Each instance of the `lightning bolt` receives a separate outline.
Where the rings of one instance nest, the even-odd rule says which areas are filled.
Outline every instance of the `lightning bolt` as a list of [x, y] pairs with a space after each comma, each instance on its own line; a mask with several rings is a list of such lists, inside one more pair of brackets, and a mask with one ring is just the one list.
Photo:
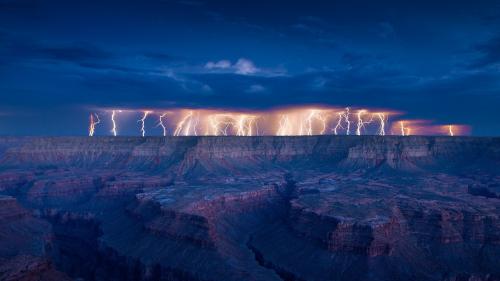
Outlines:
[[260, 135], [259, 128], [259, 124], [258, 119], [257, 117], [254, 123], [255, 125], [255, 135], [258, 136]]
[[142, 118], [137, 121], [141, 123], [141, 127], [140, 132], [141, 130], [142, 137], [144, 137], [146, 132], [145, 129], [145, 121], [147, 117], [151, 112], [152, 111], [144, 111], [143, 114]]
[[231, 119], [232, 117], [228, 114], [214, 114], [209, 116], [210, 125], [212, 129], [213, 135], [220, 135], [227, 136], [229, 127], [233, 126], [234, 128], [234, 124]]
[[176, 130], [174, 132], [174, 136], [179, 136], [183, 130], [184, 124], [191, 115], [192, 117], [192, 110], [190, 113], [181, 119], [181, 120], [177, 125]]
[[213, 135], [217, 136], [219, 133], [219, 122], [215, 116], [213, 115], [212, 115], [208, 117], [209, 121], [209, 124], [212, 130], [212, 135]]
[[[115, 119], [117, 110], [112, 110], [111, 120], [112, 122], [112, 128], [111, 132], [113, 133], [113, 136], [117, 136], [117, 128]], [[118, 112], [123, 112], [120, 110], [118, 110]]]
[[[95, 130], [96, 125], [100, 123], [100, 121], [99, 117], [96, 113], [92, 114], [91, 112], [90, 117], [89, 132], [89, 136], [94, 136]], [[94, 115], [97, 120], [95, 122], [94, 117]]]
[[[312, 135], [312, 120], [314, 117], [316, 113], [316, 111], [311, 109], [305, 121], [306, 130], [306, 134], [308, 135]], [[301, 135], [303, 135], [302, 128], [301, 126]]]
[[[376, 134], [382, 136], [389, 134], [408, 136], [412, 134], [446, 134], [450, 136], [455, 136], [462, 133], [462, 129], [468, 127], [454, 124], [444, 125], [432, 125], [431, 121], [416, 119], [412, 120], [402, 119], [389, 123], [389, 119], [394, 113], [387, 111], [377, 111], [373, 112], [369, 109], [356, 109], [352, 111], [350, 107], [340, 110], [334, 108], [316, 107], [296, 107], [262, 112], [232, 111], [208, 109], [172, 109], [164, 113], [155, 115], [157, 123], [156, 128], [161, 126], [163, 137], [171, 132], [175, 136], [181, 136], [198, 135], [200, 132], [205, 135], [226, 136], [230, 135], [239, 136], [247, 136], [271, 134], [280, 136], [303, 135], [323, 135], [327, 133], [337, 135], [342, 134], [349, 135]], [[98, 123], [102, 123], [97, 113], [89, 114], [88, 136], [95, 136]], [[111, 132], [113, 136], [118, 136], [117, 122], [122, 110], [115, 109], [107, 111], [111, 118], [112, 126]], [[141, 118], [136, 121], [140, 123], [140, 135], [146, 137], [146, 121], [149, 116], [157, 113], [148, 110], [140, 112]], [[166, 117], [174, 113], [175, 127], [171, 128], [172, 122]]]
[[279, 136], [284, 136], [291, 135], [292, 131], [291, 133], [292, 127], [290, 121], [289, 116], [285, 114], [282, 114], [279, 121], [279, 128], [276, 134]]
[[327, 125], [326, 122], [327, 122], [327, 118], [320, 112], [319, 111], [316, 115], [316, 118], [320, 123], [322, 127], [320, 128], [322, 128], [319, 133], [321, 135], [323, 135], [325, 133]]
[[208, 118], [209, 120], [209, 124], [212, 130], [212, 135], [213, 135], [217, 136], [219, 133], [219, 122], [215, 116], [214, 115], [210, 115]]
[[194, 119], [193, 126], [193, 132], [196, 137], [198, 135], [197, 131], [197, 127], [199, 123], [200, 119], [199, 121], [199, 116], [196, 116], [198, 117]]
[[348, 107], [344, 108], [346, 109], [344, 113], [343, 113], [345, 121], [346, 121], [347, 126], [346, 131], [346, 135], [350, 135], [351, 120], [350, 122], [349, 118], [350, 112], [349, 114], [350, 108]]
[[224, 114], [212, 114], [208, 116], [209, 126], [207, 128], [207, 132], [211, 129], [213, 135], [223, 135], [225, 136], [232, 133], [238, 136], [253, 136], [253, 126], [257, 127], [256, 120], [258, 116], [243, 114], [236, 114], [226, 113]]
[[164, 123], [163, 122], [163, 118], [165, 118], [167, 114], [168, 113], [163, 113], [163, 114], [159, 116], [159, 121], [158, 125], [162, 127], [163, 131], [163, 136], [166, 136], [167, 132], [167, 129]]
[[401, 136], [409, 136], [411, 131], [409, 127], [405, 127], [404, 121], [400, 121], [400, 124]]
[[385, 136], [386, 132], [385, 132], [386, 114], [384, 113], [377, 113], [377, 115], [380, 121], [380, 127], [379, 125], [378, 135]]
[[191, 135], [191, 130], [196, 137], [197, 134], [197, 126], [199, 122], [198, 117], [195, 121], [192, 115], [194, 115], [193, 111], [189, 111], [187, 115], [183, 117], [179, 123], [177, 124], [176, 129], [174, 132], [174, 136], [178, 136], [182, 135], [186, 136]]
[[253, 123], [257, 117], [252, 115], [240, 114], [237, 118], [235, 125], [236, 127], [236, 135], [239, 136], [252, 136], [253, 130], [252, 132]]
[[338, 130], [340, 129], [344, 129], [342, 125], [343, 113], [344, 112], [337, 112], [338, 118], [337, 124], [335, 126], [333, 130], [335, 135], [338, 135]]
[[311, 109], [305, 120], [301, 122], [300, 131], [299, 135], [303, 135], [305, 134], [310, 135], [308, 136], [313, 135], [313, 121], [315, 120], [319, 121], [322, 127], [322, 128], [319, 133], [319, 134], [323, 135], [326, 129], [326, 118], [322, 115], [320, 111], [316, 109]]
[[363, 115], [368, 111], [364, 110], [358, 110], [357, 115], [357, 122], [356, 135], [361, 135], [361, 130], [366, 126], [364, 125], [370, 124], [373, 120], [373, 115], [372, 118], [368, 121], [364, 121], [363, 119]]

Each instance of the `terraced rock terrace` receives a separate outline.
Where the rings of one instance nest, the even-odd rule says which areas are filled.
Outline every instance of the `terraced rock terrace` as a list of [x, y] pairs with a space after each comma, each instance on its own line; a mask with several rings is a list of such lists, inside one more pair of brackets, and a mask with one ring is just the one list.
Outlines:
[[122, 137], [0, 138], [0, 280], [8, 280], [209, 280], [500, 280], [500, 138], [396, 136], [312, 136], [308, 137]]

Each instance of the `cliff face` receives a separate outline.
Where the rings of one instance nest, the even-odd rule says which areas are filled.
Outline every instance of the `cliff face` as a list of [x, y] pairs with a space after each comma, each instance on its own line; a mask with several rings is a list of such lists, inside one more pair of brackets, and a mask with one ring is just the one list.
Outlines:
[[36, 218], [31, 215], [31, 212], [19, 205], [16, 199], [12, 197], [0, 195], [0, 279], [12, 281], [17, 280], [29, 281], [30, 280], [70, 280], [66, 275], [56, 270], [47, 254], [47, 247], [50, 247], [51, 239], [51, 225], [45, 221]]
[[0, 279], [14, 280], [36, 276], [81, 278], [88, 280], [500, 280], [500, 138], [440, 137], [314, 136], [310, 137], [257, 137], [77, 138], [0, 138]]
[[[119, 138], [107, 137], [85, 138], [71, 137], [49, 138], [0, 138], [0, 162], [3, 166], [20, 167], [30, 167], [43, 165], [119, 169], [125, 168], [140, 169], [170, 168], [175, 165], [186, 171], [198, 164], [209, 166], [223, 166], [225, 162], [235, 161], [256, 166], [264, 162], [290, 164], [306, 162], [309, 166], [324, 162], [349, 166], [375, 166], [383, 163], [393, 168], [410, 169], [422, 165], [437, 164], [441, 161], [469, 164], [473, 162], [492, 160], [497, 164], [500, 153], [500, 138], [448, 137], [432, 137], [412, 136], [406, 137], [384, 136], [314, 136], [310, 137], [183, 137]], [[240, 162], [246, 160], [251, 163]]]

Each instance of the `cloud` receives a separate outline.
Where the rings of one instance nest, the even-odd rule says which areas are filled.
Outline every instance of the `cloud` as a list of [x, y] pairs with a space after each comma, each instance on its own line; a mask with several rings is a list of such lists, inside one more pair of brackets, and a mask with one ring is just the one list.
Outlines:
[[234, 66], [236, 70], [236, 73], [239, 74], [246, 75], [253, 74], [259, 71], [259, 69], [255, 67], [254, 63], [248, 59], [240, 58], [236, 63]]
[[174, 70], [170, 69], [167, 69], [162, 72], [160, 76], [168, 77], [169, 78], [177, 82], [182, 88], [185, 92], [192, 93], [210, 93], [212, 92], [212, 88], [207, 84], [196, 80], [186, 76], [177, 74]]
[[[500, 87], [498, 74], [478, 72], [472, 76], [470, 72], [441, 79], [431, 79], [423, 81], [407, 72], [390, 69], [367, 67], [360, 71], [341, 68], [333, 70], [313, 71], [306, 73], [284, 76], [240, 75], [233, 69], [229, 72], [204, 72], [180, 73], [175, 70], [165, 71], [164, 75], [147, 75], [143, 73], [114, 71], [110, 72], [87, 72], [79, 79], [57, 75], [48, 71], [41, 73], [34, 71], [27, 73], [24, 68], [16, 69], [18, 79], [31, 81], [25, 88], [13, 87], [8, 81], [14, 80], [15, 73], [10, 73], [5, 79], [0, 87], [0, 92], [10, 93], [4, 97], [3, 107], [17, 106], [31, 112], [39, 110], [39, 104], [43, 103], [61, 107], [89, 105], [97, 107], [152, 108], [187, 107], [200, 107], [262, 109], [276, 106], [306, 104], [328, 104], [342, 106], [361, 106], [387, 108], [411, 112], [415, 118], [437, 118], [441, 120], [467, 123], [473, 126], [489, 121], [480, 117], [475, 121], [464, 120], [460, 113], [472, 108], [491, 111], [498, 102], [498, 97], [494, 94]], [[54, 83], [58, 85], [57, 93], [53, 88]], [[67, 72], [64, 68], [57, 68], [61, 72]], [[69, 90], [73, 95], [66, 95]], [[23, 99], [15, 98], [22, 95]]]
[[222, 60], [215, 62], [210, 61], [205, 64], [205, 68], [209, 70], [222, 71], [226, 73], [234, 73], [242, 75], [250, 75], [258, 73], [260, 71], [251, 60], [244, 58], [240, 58], [233, 64], [228, 60]]
[[30, 39], [24, 38], [7, 33], [0, 33], [0, 44], [4, 47], [0, 49], [0, 56], [4, 61], [13, 62], [21, 60], [43, 60], [57, 62], [66, 62], [78, 64], [95, 62], [102, 63], [115, 57], [112, 53], [107, 51], [92, 44], [82, 42], [66, 43], [52, 43], [37, 41]]
[[324, 89], [325, 85], [329, 82], [329, 80], [321, 76], [318, 77], [313, 79], [312, 84], [312, 88], [315, 90], [320, 90]]
[[500, 34], [499, 36], [492, 38], [486, 42], [475, 46], [474, 49], [475, 52], [479, 53], [480, 57], [473, 62], [469, 66], [470, 68], [475, 69], [492, 66], [500, 64]]
[[110, 58], [111, 54], [100, 49], [94, 46], [86, 45], [88, 46], [80, 45], [71, 45], [67, 46], [47, 46], [49, 47], [41, 46], [33, 49], [35, 55], [39, 55], [46, 58], [56, 60], [74, 62], [80, 62], [86, 60], [100, 60]]
[[130, 72], [147, 75], [159, 75], [164, 66], [176, 64], [178, 68], [184, 62], [185, 58], [160, 52], [138, 50], [125, 52], [117, 52], [85, 42], [56, 42], [35, 40], [10, 33], [0, 30], [0, 45], [4, 48], [0, 48], [0, 62], [6, 64], [27, 63], [48, 69], [60, 68], [64, 67], [68, 73], [71, 72], [93, 71], [102, 72], [112, 71], [125, 72]]
[[263, 86], [259, 84], [253, 84], [246, 90], [244, 91], [247, 93], [259, 93], [267, 91], [265, 90], [267, 89]]
[[214, 62], [210, 61], [206, 63], [205, 68], [210, 69], [227, 69], [232, 67], [231, 62], [228, 60], [219, 60], [221, 61]]

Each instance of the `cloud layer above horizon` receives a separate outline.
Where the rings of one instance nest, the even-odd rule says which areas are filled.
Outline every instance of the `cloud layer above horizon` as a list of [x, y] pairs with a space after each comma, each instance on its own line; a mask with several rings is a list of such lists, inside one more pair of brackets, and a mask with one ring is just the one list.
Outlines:
[[257, 110], [285, 106], [316, 104], [395, 109], [406, 113], [409, 118], [431, 120], [443, 124], [455, 123], [471, 125], [474, 135], [500, 135], [500, 125], [493, 116], [500, 102], [500, 5], [492, 1], [471, 1], [395, 3], [391, 1], [313, 1], [285, 4], [281, 1], [172, 1], [162, 0], [143, 2], [0, 0], [0, 135], [86, 135], [88, 113], [95, 108], [217, 108]]

